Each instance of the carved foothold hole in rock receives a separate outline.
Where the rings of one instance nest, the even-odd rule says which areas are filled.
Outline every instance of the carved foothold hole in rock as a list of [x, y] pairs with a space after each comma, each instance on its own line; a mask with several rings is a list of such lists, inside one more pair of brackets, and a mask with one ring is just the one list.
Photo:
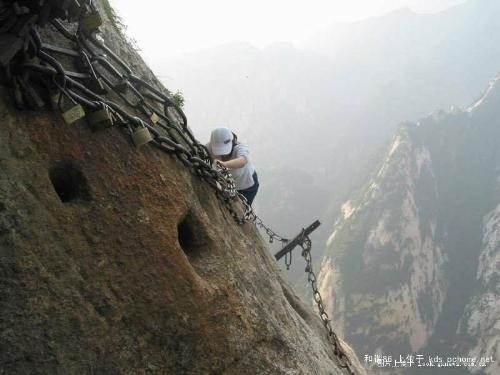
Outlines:
[[63, 203], [74, 202], [90, 201], [91, 197], [88, 182], [81, 170], [78, 166], [71, 162], [62, 162], [50, 169], [49, 176], [51, 181], [58, 196]]
[[180, 223], [179, 223], [177, 228], [178, 232], [178, 240], [181, 247], [185, 254], [191, 259], [197, 258], [208, 245], [208, 236], [203, 226], [200, 221], [192, 211], [189, 211]]

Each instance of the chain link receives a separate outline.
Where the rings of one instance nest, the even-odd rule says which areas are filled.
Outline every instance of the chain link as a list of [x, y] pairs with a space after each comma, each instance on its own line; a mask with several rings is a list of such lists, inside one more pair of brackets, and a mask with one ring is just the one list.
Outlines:
[[351, 374], [355, 374], [352, 368], [352, 364], [342, 347], [341, 343], [331, 325], [331, 322], [327, 313], [320, 293], [317, 286], [317, 279], [313, 270], [311, 253], [312, 243], [308, 236], [303, 236], [301, 239], [300, 246], [302, 249], [302, 255], [306, 262], [306, 266], [305, 271], [308, 276], [308, 282], [310, 283], [314, 300], [318, 308], [320, 318], [324, 326], [328, 333], [328, 337], [334, 348], [334, 353], [338, 359], [340, 367], [346, 369]]

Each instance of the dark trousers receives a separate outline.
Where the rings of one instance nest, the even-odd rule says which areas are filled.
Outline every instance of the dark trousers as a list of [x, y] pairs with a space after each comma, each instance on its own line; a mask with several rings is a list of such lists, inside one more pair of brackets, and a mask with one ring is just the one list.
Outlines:
[[255, 171], [252, 177], [253, 177], [254, 184], [250, 187], [246, 189], [242, 190], [238, 190], [239, 193], [243, 195], [246, 199], [249, 205], [251, 205], [257, 193], [259, 187], [259, 183], [258, 179], [257, 174]]

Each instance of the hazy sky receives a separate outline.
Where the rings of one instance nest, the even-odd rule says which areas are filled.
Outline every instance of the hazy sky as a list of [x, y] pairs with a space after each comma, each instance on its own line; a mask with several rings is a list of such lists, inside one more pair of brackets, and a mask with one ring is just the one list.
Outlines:
[[179, 0], [169, 0], [109, 0], [128, 26], [128, 32], [138, 43], [144, 57], [149, 61], [156, 61], [190, 51], [209, 47], [235, 41], [246, 41], [260, 47], [276, 41], [298, 41], [305, 38], [329, 24], [338, 21], [350, 21], [380, 15], [394, 9], [408, 7], [419, 12], [435, 12], [465, 1], [461, 0], [302, 0]]

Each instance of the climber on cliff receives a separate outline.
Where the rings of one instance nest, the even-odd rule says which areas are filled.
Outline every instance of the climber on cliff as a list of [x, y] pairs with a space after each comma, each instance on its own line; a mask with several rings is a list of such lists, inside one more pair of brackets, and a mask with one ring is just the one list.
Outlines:
[[207, 146], [208, 149], [217, 163], [219, 163], [229, 169], [234, 179], [237, 191], [244, 196], [249, 204], [251, 205], [257, 193], [259, 186], [258, 178], [254, 166], [249, 158], [249, 147], [237, 141], [237, 136], [229, 129], [224, 127], [220, 127], [213, 130], [211, 134], [210, 141]]

